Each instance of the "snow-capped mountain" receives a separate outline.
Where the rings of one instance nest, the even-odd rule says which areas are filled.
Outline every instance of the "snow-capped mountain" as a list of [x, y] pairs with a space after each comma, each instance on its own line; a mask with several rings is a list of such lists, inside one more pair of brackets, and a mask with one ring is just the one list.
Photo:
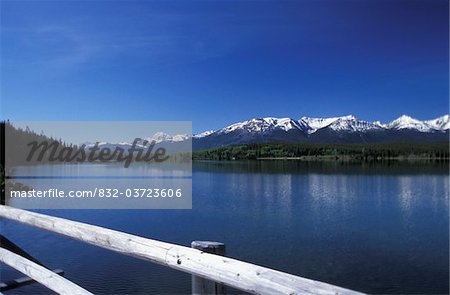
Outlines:
[[423, 121], [435, 129], [440, 130], [449, 130], [450, 128], [450, 124], [449, 115], [444, 115], [444, 116], [431, 120]]
[[297, 121], [291, 118], [276, 118], [272, 117], [256, 118], [233, 124], [213, 132], [209, 131], [193, 136], [193, 149], [211, 148], [248, 143], [263, 142], [290, 142], [294, 143], [303, 142], [353, 143], [375, 142], [410, 141], [447, 141], [450, 127], [449, 114], [435, 119], [422, 121], [406, 115], [401, 116], [391, 122], [385, 124], [378, 121], [372, 122], [361, 120], [352, 115], [338, 117], [320, 118], [303, 117]]
[[[416, 130], [422, 132], [429, 132], [435, 130], [439, 130], [439, 128], [435, 128], [425, 121], [421, 121], [417, 119], [411, 117], [407, 115], [403, 115], [388, 124], [387, 126], [389, 129], [393, 129], [398, 130], [405, 129]], [[434, 120], [429, 120], [432, 121]]]
[[[112, 143], [104, 142], [98, 141], [100, 142], [84, 142], [78, 145], [81, 146], [85, 145], [85, 149], [88, 149], [93, 147], [97, 145], [98, 148], [105, 148], [114, 149], [117, 147], [119, 147], [123, 149], [127, 149], [132, 146], [132, 144], [124, 141], [117, 143]], [[140, 144], [137, 144], [136, 147], [140, 148], [144, 147]]]
[[179, 142], [187, 140], [191, 137], [190, 136], [186, 134], [170, 135], [166, 133], [162, 132], [157, 132], [151, 137], [145, 139], [149, 142], [155, 141], [156, 143], [167, 142]]
[[202, 138], [210, 135], [214, 133], [214, 130], [207, 130], [209, 131], [205, 131], [201, 133], [193, 135], [193, 138]]
[[317, 130], [328, 127], [335, 131], [362, 132], [374, 129], [381, 129], [386, 127], [378, 121], [374, 122], [369, 122], [357, 119], [354, 115], [349, 115], [347, 116], [327, 118], [316, 118], [302, 117], [299, 121], [303, 131], [309, 135], [316, 132]]
[[229, 133], [238, 130], [244, 130], [248, 132], [258, 132], [262, 133], [277, 130], [282, 130], [286, 131], [294, 129], [300, 130], [307, 134], [312, 134], [321, 129], [326, 128], [330, 128], [336, 131], [361, 132], [371, 130], [394, 129], [398, 130], [403, 129], [413, 129], [424, 132], [435, 131], [444, 131], [450, 129], [449, 115], [445, 115], [441, 117], [431, 120], [421, 121], [406, 115], [403, 115], [389, 123], [384, 124], [379, 121], [371, 122], [361, 120], [352, 115], [347, 116], [324, 118], [320, 118], [302, 117], [299, 121], [289, 118], [276, 118], [272, 117], [262, 118], [257, 118], [233, 124], [216, 131], [207, 131], [194, 136], [194, 138], [199, 138], [215, 134]]
[[[175, 145], [184, 144], [184, 149], [192, 143], [193, 149], [203, 149], [250, 143], [269, 142], [279, 142], [296, 143], [307, 142], [316, 143], [320, 142], [327, 143], [368, 143], [402, 141], [418, 142], [423, 141], [449, 141], [450, 119], [448, 114], [437, 118], [423, 121], [404, 115], [386, 124], [379, 121], [371, 122], [359, 119], [352, 115], [338, 117], [322, 118], [303, 117], [298, 120], [290, 118], [278, 118], [272, 117], [256, 118], [236, 123], [215, 131], [210, 130], [191, 136], [186, 134], [170, 135], [162, 132], [158, 132], [144, 140], [150, 142], [154, 141], [158, 144], [166, 144]], [[113, 147], [118, 146], [126, 149], [132, 145], [128, 142], [112, 143], [101, 142], [99, 146]], [[87, 149], [96, 143], [85, 143]], [[137, 147], [143, 146], [141, 141]]]
[[[144, 148], [144, 149], [148, 148], [153, 141], [154, 141], [157, 146], [164, 142], [164, 148], [167, 148], [169, 144], [173, 145], [179, 143], [189, 143], [191, 136], [184, 134], [170, 135], [166, 133], [162, 132], [158, 132], [151, 136], [147, 138], [143, 138], [136, 143], [136, 148]], [[122, 141], [117, 143], [112, 143], [100, 141], [98, 142], [84, 142], [78, 145], [80, 146], [84, 145], [86, 150], [96, 145], [100, 148], [105, 148], [114, 149], [117, 147], [127, 150], [133, 145], [133, 142]], [[183, 149], [187, 149], [184, 147], [183, 145]]]
[[298, 122], [292, 119], [288, 118], [278, 118], [269, 117], [265, 118], [261, 118], [253, 119], [238, 123], [233, 124], [227, 127], [220, 129], [215, 133], [222, 134], [226, 134], [238, 130], [245, 130], [248, 132], [257, 132], [261, 133], [270, 132], [276, 130], [282, 130], [287, 131], [293, 129], [299, 129], [301, 128]]

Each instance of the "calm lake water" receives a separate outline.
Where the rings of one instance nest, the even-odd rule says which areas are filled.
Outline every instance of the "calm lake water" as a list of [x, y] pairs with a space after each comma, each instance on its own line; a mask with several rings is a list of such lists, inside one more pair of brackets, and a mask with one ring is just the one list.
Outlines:
[[[268, 162], [194, 162], [193, 167], [193, 210], [39, 210], [44, 213], [90, 223], [146, 237], [189, 246], [192, 240], [207, 240], [220, 241], [226, 243], [228, 256], [314, 279], [369, 293], [424, 294], [447, 294], [449, 287], [449, 183], [448, 164], [364, 164], [308, 163], [281, 161]], [[63, 269], [68, 278], [96, 294], [133, 294], [190, 293], [190, 275], [118, 254], [51, 233], [12, 222], [2, 220], [1, 233], [50, 267]], [[6, 294], [49, 294], [48, 290], [35, 284], [4, 293]], [[22, 276], [2, 265], [1, 281]]]

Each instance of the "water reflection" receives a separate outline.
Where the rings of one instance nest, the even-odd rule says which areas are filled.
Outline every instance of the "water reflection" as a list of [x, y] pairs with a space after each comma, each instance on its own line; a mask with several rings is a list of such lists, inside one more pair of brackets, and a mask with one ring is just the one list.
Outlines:
[[[193, 164], [193, 210], [152, 210], [52, 211], [48, 213], [174, 243], [188, 245], [193, 239], [205, 239], [225, 242], [229, 256], [369, 293], [435, 294], [448, 292], [449, 258], [448, 206], [449, 196], [449, 184], [448, 165], [365, 165], [330, 163], [306, 163], [283, 161], [269, 162], [198, 162]], [[15, 242], [56, 268], [63, 268], [68, 276], [96, 294], [140, 293], [145, 294], [190, 293], [190, 276], [175, 272], [120, 255], [16, 224], [2, 221], [2, 232]], [[15, 278], [6, 272], [5, 279]], [[46, 292], [32, 292], [37, 295]]]
[[413, 200], [414, 196], [412, 182], [413, 184], [413, 180], [411, 176], [400, 176], [397, 181], [398, 185], [398, 198], [400, 206], [401, 209], [405, 216], [405, 219], [409, 217], [411, 213]]
[[[249, 210], [258, 215], [268, 215], [276, 213], [282, 215], [287, 221], [292, 214], [292, 205], [291, 207], [292, 198], [296, 196], [293, 192], [293, 175], [287, 174], [272, 175], [262, 174], [229, 174], [230, 179], [229, 183], [226, 187], [226, 193], [229, 197], [231, 203], [235, 205], [244, 202], [248, 202], [252, 204]], [[276, 208], [276, 212], [274, 212], [274, 208]]]
[[330, 175], [312, 174], [308, 176], [308, 191], [310, 195], [314, 202], [328, 205], [332, 206], [341, 203], [348, 203], [355, 198], [356, 188], [355, 186], [358, 185], [358, 181], [354, 181], [354, 177], [351, 177], [339, 175]]
[[9, 172], [8, 177], [37, 177], [35, 176], [43, 177], [113, 177], [151, 177], [156, 176], [187, 177], [192, 175], [192, 167], [191, 163], [182, 164], [178, 163], [167, 163], [151, 164], [153, 165], [136, 163], [125, 169], [120, 163], [109, 163], [105, 164], [101, 163], [73, 164], [47, 165], [37, 165], [16, 167]]
[[419, 210], [423, 205], [426, 202], [430, 209], [434, 211], [438, 210], [438, 207], [448, 209], [448, 189], [449, 181], [448, 177], [439, 177], [437, 176], [433, 177], [421, 175], [410, 176], [399, 176], [397, 179], [397, 188], [396, 192], [398, 196], [398, 202], [401, 210], [404, 215], [404, 219], [409, 219], [413, 213]]

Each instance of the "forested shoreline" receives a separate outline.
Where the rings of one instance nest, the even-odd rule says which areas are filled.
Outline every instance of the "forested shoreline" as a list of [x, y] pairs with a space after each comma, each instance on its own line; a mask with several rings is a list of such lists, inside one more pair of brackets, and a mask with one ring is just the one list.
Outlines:
[[304, 144], [260, 143], [250, 144], [203, 150], [193, 151], [193, 160], [257, 160], [284, 159], [307, 160], [338, 160], [359, 161], [394, 160], [409, 160], [419, 159], [430, 160], [449, 161], [449, 142], [423, 143], [397, 142], [399, 143], [361, 144]]

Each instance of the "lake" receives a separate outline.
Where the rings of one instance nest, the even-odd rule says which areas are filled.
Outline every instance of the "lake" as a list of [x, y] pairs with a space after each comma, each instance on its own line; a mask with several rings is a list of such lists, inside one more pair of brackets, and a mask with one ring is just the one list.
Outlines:
[[[228, 256], [301, 276], [364, 292], [390, 294], [432, 294], [449, 293], [449, 176], [448, 163], [423, 164], [403, 163], [364, 164], [281, 161], [242, 162], [193, 162], [193, 210], [39, 210], [39, 212], [94, 224], [142, 236], [188, 246], [192, 240], [208, 240], [225, 242]], [[13, 222], [1, 220], [1, 233], [52, 269], [64, 269], [66, 277], [96, 294], [133, 294], [190, 293], [190, 275], [102, 249], [51, 233]], [[4, 294], [49, 294], [48, 290], [35, 284], [6, 292]], [[23, 276], [6, 267], [2, 267], [1, 281]]]

